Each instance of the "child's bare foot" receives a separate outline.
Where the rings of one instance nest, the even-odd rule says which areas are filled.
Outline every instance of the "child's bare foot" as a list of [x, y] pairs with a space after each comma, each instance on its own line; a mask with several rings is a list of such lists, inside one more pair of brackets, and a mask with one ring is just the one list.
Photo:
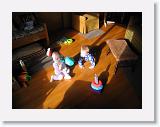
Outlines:
[[85, 67], [84, 66], [80, 66], [79, 64], [79, 66], [81, 69]]
[[51, 82], [54, 80], [62, 80], [63, 79], [63, 75], [59, 75], [59, 76], [52, 75], [50, 81]]
[[63, 75], [59, 75], [58, 78], [58, 80], [62, 80], [63, 79]]
[[70, 75], [66, 75], [65, 74], [64, 79], [68, 80], [66, 79], [71, 79], [71, 76]]
[[95, 66], [90, 66], [89, 69], [93, 69], [94, 67]]
[[50, 79], [50, 82], [54, 81], [53, 80], [53, 74]]

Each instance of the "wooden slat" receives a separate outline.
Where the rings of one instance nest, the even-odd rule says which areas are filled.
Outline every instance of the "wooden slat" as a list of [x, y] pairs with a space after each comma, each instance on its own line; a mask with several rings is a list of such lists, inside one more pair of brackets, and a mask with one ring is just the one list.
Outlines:
[[45, 43], [46, 46], [49, 45], [49, 40], [47, 28], [45, 24], [44, 25], [44, 30], [40, 32], [38, 32], [34, 34], [32, 34], [28, 36], [23, 37], [18, 39], [12, 40], [12, 49], [18, 48], [22, 46], [25, 46], [26, 45], [34, 42], [42, 39], [46, 39], [46, 45]]
[[[27, 88], [21, 88], [20, 90], [13, 92], [13, 108], [73, 108], [141, 108], [141, 102], [138, 98], [136, 93], [133, 87], [133, 82], [130, 82], [123, 71], [120, 69], [116, 76], [113, 75], [114, 69], [115, 60], [112, 54], [106, 55], [107, 48], [105, 44], [105, 39], [118, 38], [123, 38], [125, 34], [125, 28], [118, 26], [107, 26], [106, 29], [103, 25], [102, 29], [106, 32], [102, 35], [93, 39], [89, 40], [86, 39], [75, 31], [70, 32], [65, 34], [75, 39], [75, 42], [70, 45], [61, 45], [60, 52], [65, 56], [70, 56], [74, 57], [78, 55], [80, 51], [81, 44], [88, 44], [97, 51], [95, 56], [99, 58], [95, 68], [92, 70], [89, 69], [90, 63], [88, 62], [84, 63], [85, 67], [84, 69], [80, 69], [76, 60], [75, 66], [71, 68], [71, 72], [72, 80], [53, 81], [51, 84], [49, 81], [51, 76], [54, 72], [52, 66], [42, 69], [34, 75], [32, 75], [32, 80], [28, 83], [31, 85]], [[97, 94], [91, 91], [90, 85], [94, 78], [95, 73], [101, 78], [104, 83], [105, 79], [107, 81], [107, 85], [105, 84], [104, 90], [102, 94]]]

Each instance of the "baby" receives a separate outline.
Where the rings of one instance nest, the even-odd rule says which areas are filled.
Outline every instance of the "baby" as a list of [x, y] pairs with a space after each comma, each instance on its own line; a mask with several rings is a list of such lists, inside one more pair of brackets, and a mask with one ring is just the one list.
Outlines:
[[81, 51], [80, 58], [78, 62], [80, 68], [83, 68], [83, 60], [88, 61], [90, 61], [91, 65], [89, 68], [92, 69], [95, 67], [95, 60], [93, 56], [89, 53], [89, 47], [85, 45], [84, 45], [82, 46], [81, 47]]
[[51, 82], [54, 80], [62, 80], [63, 78], [66, 79], [71, 79], [71, 76], [69, 74], [70, 71], [69, 68], [67, 68], [64, 62], [61, 62], [60, 55], [58, 52], [53, 52], [52, 54], [53, 62], [53, 66], [55, 71], [55, 75], [52, 75], [50, 81]]

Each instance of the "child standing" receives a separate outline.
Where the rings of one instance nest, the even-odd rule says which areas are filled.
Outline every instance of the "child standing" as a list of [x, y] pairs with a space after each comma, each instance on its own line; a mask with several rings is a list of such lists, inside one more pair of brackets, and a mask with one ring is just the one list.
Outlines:
[[89, 53], [89, 47], [85, 45], [84, 45], [80, 47], [82, 48], [81, 49], [80, 58], [78, 62], [80, 68], [83, 68], [83, 60], [88, 61], [90, 61], [91, 65], [89, 68], [92, 69], [95, 67], [95, 60], [93, 56]]

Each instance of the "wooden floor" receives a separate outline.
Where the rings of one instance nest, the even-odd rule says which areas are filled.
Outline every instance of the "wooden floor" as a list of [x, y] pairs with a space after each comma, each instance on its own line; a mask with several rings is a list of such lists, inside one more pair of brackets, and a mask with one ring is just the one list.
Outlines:
[[[126, 29], [121, 26], [115, 25], [111, 25], [106, 28], [103, 25], [102, 29], [106, 32], [104, 34], [98, 37], [88, 40], [81, 35], [74, 31], [66, 32], [60, 32], [60, 34], [72, 37], [76, 41], [70, 45], [62, 45], [59, 48], [60, 53], [65, 56], [70, 56], [76, 59], [79, 54], [81, 45], [84, 44], [90, 45], [94, 52], [95, 50], [97, 63], [95, 68], [92, 70], [89, 69], [90, 64], [86, 61], [84, 69], [80, 69], [76, 63], [74, 67], [71, 68], [71, 72], [72, 80], [53, 81], [51, 84], [49, 81], [50, 77], [54, 72], [52, 65], [46, 68], [42, 68], [37, 74], [32, 75], [32, 80], [28, 83], [31, 85], [27, 88], [21, 88], [20, 90], [13, 92], [13, 99], [12, 103], [14, 108], [25, 108], [23, 109], [29, 108], [33, 109], [38, 108], [77, 108], [79, 109], [84, 108], [88, 109], [99, 108], [141, 108], [142, 104], [141, 103], [141, 89], [139, 94], [135, 86], [142, 86], [142, 82], [140, 81], [135, 82], [134, 75], [137, 75], [136, 71], [131, 73], [129, 69], [119, 69], [116, 76], [113, 73], [115, 62], [115, 60], [112, 54], [106, 55], [106, 48], [105, 39], [119, 39], [124, 38], [124, 36]], [[91, 81], [93, 81], [93, 77], [95, 73], [99, 75], [99, 77], [105, 85], [102, 93], [98, 94], [93, 92], [90, 87]], [[128, 76], [132, 78], [131, 80]]]

